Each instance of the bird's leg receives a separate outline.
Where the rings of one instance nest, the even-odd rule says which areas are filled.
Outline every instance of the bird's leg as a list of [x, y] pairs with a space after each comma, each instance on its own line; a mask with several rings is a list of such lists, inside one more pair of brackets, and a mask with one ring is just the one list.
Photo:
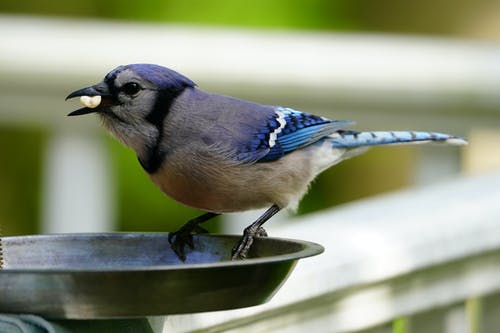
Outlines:
[[217, 213], [209, 212], [190, 220], [186, 223], [178, 230], [168, 234], [168, 240], [171, 246], [172, 250], [176, 253], [180, 260], [184, 261], [186, 260], [185, 251], [185, 246], [188, 245], [192, 250], [194, 246], [192, 237], [193, 233], [207, 233], [208, 231], [198, 225], [204, 222], [221, 214]]
[[245, 259], [253, 243], [255, 237], [263, 237], [268, 236], [266, 232], [262, 227], [263, 224], [273, 216], [280, 211], [280, 207], [275, 204], [268, 209], [265, 213], [249, 226], [245, 228], [243, 236], [240, 240], [235, 246], [232, 251], [232, 260]]

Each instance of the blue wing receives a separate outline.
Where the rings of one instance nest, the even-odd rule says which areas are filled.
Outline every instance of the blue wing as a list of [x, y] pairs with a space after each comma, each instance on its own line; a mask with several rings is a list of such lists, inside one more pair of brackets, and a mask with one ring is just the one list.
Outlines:
[[345, 126], [352, 124], [352, 121], [343, 121], [331, 120], [321, 117], [287, 108], [277, 107], [272, 117], [266, 120], [259, 129], [255, 131], [249, 143], [239, 148], [238, 159], [244, 161], [269, 162], [280, 158], [286, 154], [314, 143], [323, 138], [334, 133]]

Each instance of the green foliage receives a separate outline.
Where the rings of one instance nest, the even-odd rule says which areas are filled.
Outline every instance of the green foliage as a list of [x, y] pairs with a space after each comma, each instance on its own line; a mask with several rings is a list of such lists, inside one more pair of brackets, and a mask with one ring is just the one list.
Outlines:
[[453, 35], [463, 33], [463, 27], [475, 20], [491, 6], [492, 0], [430, 0], [414, 1], [382, 0], [378, 1], [360, 0], [257, 0], [250, 1], [238, 0], [155, 0], [133, 1], [110, 0], [106, 1], [94, 0], [71, 1], [57, 0], [40, 1], [34, 0], [23, 1], [0, 1], [0, 12], [10, 13], [78, 17], [87, 17], [136, 21], [186, 23], [192, 25], [212, 25], [263, 28], [294, 29], [314, 29], [344, 31], [368, 31], [443, 34]]
[[276, 28], [327, 29], [336, 29], [351, 28], [355, 26], [355, 22], [346, 14], [352, 9], [349, 1], [345, 0], [328, 1], [324, 0], [256, 0], [252, 1], [236, 0], [186, 0], [182, 1], [174, 0], [159, 0], [129, 1], [111, 0], [107, 1], [91, 0], [75, 2], [69, 2], [61, 0], [43, 1], [43, 2], [31, 0], [20, 2], [0, 2], [0, 11], [14, 13], [85, 17], [94, 17], [131, 20], [216, 25]]
[[[235, 1], [221, 0], [203, 1], [205, 0], [169, 1], [159, 1], [152, 0], [143, 2], [131, 2], [126, 6], [115, 6], [116, 10], [110, 15], [117, 18], [193, 23], [241, 26], [282, 28], [286, 27], [301, 28], [338, 28], [350, 24], [344, 20], [343, 7], [346, 1], [335, 1], [313, 0], [308, 1], [294, 0], [259, 0], [249, 1], [239, 0]], [[118, 5], [124, 2], [115, 0]]]
[[0, 163], [0, 225], [3, 235], [8, 235], [31, 234], [37, 232], [37, 223], [40, 213], [39, 197], [41, 181], [42, 148], [46, 138], [45, 133], [36, 130], [26, 129], [20, 130], [7, 127], [0, 128], [0, 143], [2, 159], [2, 163]]
[[408, 327], [408, 319], [404, 317], [396, 319], [393, 322], [392, 329], [393, 327], [393, 333], [407, 333], [409, 332]]

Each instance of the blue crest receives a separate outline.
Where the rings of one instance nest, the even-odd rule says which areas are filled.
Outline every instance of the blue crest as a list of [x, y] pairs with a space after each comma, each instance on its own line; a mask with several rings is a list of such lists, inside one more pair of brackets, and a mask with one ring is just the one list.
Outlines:
[[115, 69], [106, 75], [105, 81], [111, 81], [123, 70], [129, 69], [136, 73], [136, 74], [152, 83], [159, 88], [168, 90], [177, 91], [187, 87], [193, 87], [197, 85], [188, 78], [171, 69], [159, 65], [151, 64], [128, 64], [130, 65], [120, 66]]

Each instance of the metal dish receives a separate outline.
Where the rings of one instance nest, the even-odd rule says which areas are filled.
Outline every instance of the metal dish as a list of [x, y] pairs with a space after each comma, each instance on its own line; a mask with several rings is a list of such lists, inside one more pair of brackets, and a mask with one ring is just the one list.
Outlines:
[[51, 318], [86, 319], [132, 317], [200, 312], [231, 309], [257, 305], [268, 301], [282, 285], [299, 259], [319, 254], [324, 251], [320, 245], [303, 241], [272, 238], [262, 238], [255, 240], [248, 260], [238, 261], [229, 260], [231, 249], [238, 240], [239, 236], [213, 235], [194, 235], [195, 250], [187, 251], [187, 259], [183, 264], [169, 247], [166, 233], [105, 233], [100, 234], [69, 234], [2, 237], [4, 267], [0, 271], [0, 313], [29, 313]]

